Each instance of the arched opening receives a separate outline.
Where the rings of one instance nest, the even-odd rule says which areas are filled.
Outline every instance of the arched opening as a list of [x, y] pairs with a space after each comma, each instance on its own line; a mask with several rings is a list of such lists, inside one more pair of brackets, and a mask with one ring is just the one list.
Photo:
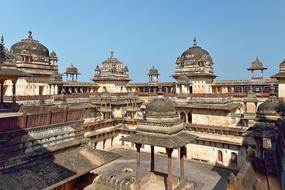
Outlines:
[[223, 162], [223, 154], [221, 150], [218, 150], [218, 160], [219, 162]]
[[189, 93], [192, 94], [193, 88], [192, 86], [189, 86]]
[[188, 114], [188, 123], [192, 123], [192, 115], [189, 111]]
[[182, 119], [185, 123], [186, 121], [186, 116], [184, 112], [180, 112], [180, 119]]
[[237, 164], [237, 154], [233, 152], [231, 154], [231, 163], [230, 161], [231, 165], [236, 166]]

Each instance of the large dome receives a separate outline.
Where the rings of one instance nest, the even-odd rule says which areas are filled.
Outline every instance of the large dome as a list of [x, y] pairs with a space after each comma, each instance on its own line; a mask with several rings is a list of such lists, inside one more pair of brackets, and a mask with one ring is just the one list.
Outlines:
[[197, 45], [196, 41], [195, 37], [193, 41], [193, 46], [189, 48], [185, 51], [177, 58], [176, 63], [177, 67], [176, 68], [175, 75], [172, 76], [176, 79], [180, 76], [185, 75], [188, 77], [199, 77], [204, 76], [209, 78], [215, 78], [216, 76], [214, 75], [213, 66], [213, 61], [208, 51], [204, 49]]
[[38, 41], [33, 39], [31, 30], [30, 32], [29, 30], [29, 34], [27, 39], [24, 39], [19, 42], [18, 42], [11, 46], [11, 53], [16, 54], [31, 54], [35, 56], [40, 59], [44, 59], [44, 57], [49, 57], [49, 51], [47, 47], [46, 47]]
[[279, 114], [283, 115], [285, 112], [285, 106], [282, 102], [281, 104], [278, 100], [273, 100], [273, 98], [270, 98], [270, 99], [263, 103], [259, 105], [257, 112], [257, 114], [268, 115], [274, 115], [276, 114], [281, 115]]
[[169, 100], [162, 97], [157, 97], [159, 98], [156, 98], [151, 101], [146, 106], [144, 115], [143, 119], [138, 120], [137, 123], [138, 125], [137, 130], [140, 131], [155, 133], [162, 134], [169, 134], [176, 133], [184, 129], [185, 128], [183, 120], [180, 119], [177, 112], [173, 102]]
[[177, 116], [176, 107], [175, 109], [174, 103], [164, 98], [157, 98], [153, 100], [148, 104], [146, 105], [146, 109], [145, 116], [148, 117], [170, 117]]
[[285, 107], [284, 103], [280, 102], [276, 96], [272, 95], [271, 95], [268, 100], [258, 106], [257, 113], [256, 115], [258, 120], [273, 121], [275, 121], [279, 119], [285, 115]]
[[188, 49], [182, 53], [181, 58], [183, 60], [201, 61], [208, 61], [212, 63], [212, 59], [208, 51], [204, 49], [199, 46], [197, 46], [196, 40], [194, 37], [193, 46]]
[[109, 57], [104, 61], [100, 64], [96, 66], [95, 73], [93, 80], [96, 81], [112, 81], [116, 80], [123, 81], [129, 81], [129, 77], [128, 73], [129, 71], [127, 66], [125, 65], [115, 57], [114, 56], [113, 52], [111, 52], [111, 56]]

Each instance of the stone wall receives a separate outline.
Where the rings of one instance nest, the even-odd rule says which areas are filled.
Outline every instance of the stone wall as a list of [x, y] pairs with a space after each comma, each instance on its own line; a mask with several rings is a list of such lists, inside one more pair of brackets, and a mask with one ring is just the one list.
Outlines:
[[222, 111], [224, 110], [218, 111], [213, 111], [215, 110], [210, 111], [203, 109], [204, 110], [196, 109], [198, 110], [193, 110], [191, 111], [192, 117], [192, 123], [195, 124], [207, 125], [211, 124], [212, 125], [228, 127], [231, 126], [232, 122], [232, 120], [229, 114], [229, 113]]

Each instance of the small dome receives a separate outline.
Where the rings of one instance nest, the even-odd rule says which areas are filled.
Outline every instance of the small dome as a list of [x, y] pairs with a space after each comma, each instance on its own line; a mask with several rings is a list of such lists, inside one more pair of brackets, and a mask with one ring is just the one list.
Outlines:
[[101, 71], [99, 65], [97, 65], [95, 69], [96, 72], [100, 72]]
[[158, 70], [159, 69], [157, 69], [153, 66], [149, 71], [149, 75], [159, 75]]
[[72, 63], [71, 66], [66, 68], [66, 72], [64, 73], [73, 74], [79, 74], [78, 69], [79, 68], [75, 67]]
[[280, 63], [279, 67], [280, 71], [285, 71], [285, 59]]
[[50, 57], [55, 58], [58, 56], [56, 54], [53, 50], [50, 54]]
[[129, 70], [127, 66], [128, 65], [125, 65], [124, 70], [125, 72], [129, 72]]
[[153, 100], [148, 104], [146, 106], [146, 117], [171, 117], [176, 116], [178, 115], [175, 108], [174, 103], [164, 98], [157, 98]]
[[250, 70], [264, 70], [268, 69], [264, 67], [262, 62], [260, 61], [258, 57], [256, 57], [256, 59], [251, 63], [251, 67], [247, 69]]
[[43, 45], [44, 44], [39, 43], [39, 41], [33, 39], [31, 30], [30, 32], [29, 30], [29, 34], [27, 39], [24, 39], [19, 42], [18, 42], [11, 46], [11, 52], [17, 54], [30, 54], [35, 55], [44, 60], [45, 59], [40, 57], [49, 57], [49, 52], [48, 48]]

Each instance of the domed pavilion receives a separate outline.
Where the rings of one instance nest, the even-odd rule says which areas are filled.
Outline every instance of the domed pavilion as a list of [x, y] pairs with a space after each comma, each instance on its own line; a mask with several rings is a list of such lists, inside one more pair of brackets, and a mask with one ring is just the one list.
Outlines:
[[30, 74], [32, 74], [38, 76], [51, 76], [53, 73], [53, 71], [57, 71], [58, 69], [56, 64], [58, 60], [56, 53], [53, 51], [49, 54], [49, 49], [44, 45], [39, 42], [39, 41], [34, 39], [32, 35], [32, 31], [28, 31], [28, 37], [12, 45], [10, 49], [10, 53], [14, 55], [16, 60], [17, 67], [22, 70]]
[[[212, 82], [216, 77], [214, 74], [213, 65], [213, 61], [208, 51], [204, 49], [197, 45], [196, 37], [193, 41], [193, 46], [189, 48], [180, 55], [178, 57], [176, 61], [176, 67], [175, 74], [171, 76], [178, 82], [176, 88], [178, 93], [210, 93], [210, 86]], [[182, 77], [187, 79], [181, 81]], [[190, 81], [187, 84], [183, 81]], [[182, 81], [186, 84], [181, 84]]]
[[186, 179], [184, 177], [184, 158], [186, 155], [186, 145], [190, 143], [197, 138], [195, 136], [191, 135], [185, 128], [183, 121], [179, 118], [174, 105], [171, 101], [162, 97], [158, 97], [151, 101], [146, 107], [143, 118], [137, 121], [137, 126], [136, 133], [132, 135], [127, 137], [123, 137], [121, 140], [130, 142], [135, 143], [137, 151], [137, 160], [136, 183], [136, 189], [140, 189], [141, 183], [140, 185], [140, 180], [143, 176], [139, 176], [140, 172], [140, 149], [142, 145], [150, 145], [151, 149], [151, 166], [150, 172], [153, 173], [155, 172], [154, 163], [154, 146], [165, 148], [168, 158], [167, 190], [173, 190], [172, 161], [172, 153], [174, 149], [180, 149], [180, 184], [184, 183]]
[[126, 86], [130, 80], [129, 77], [129, 70], [127, 66], [128, 65], [125, 65], [115, 57], [113, 52], [111, 52], [111, 55], [104, 61], [100, 64], [97, 65], [95, 69], [95, 74], [93, 80], [95, 82], [100, 86], [98, 90], [99, 92], [103, 92], [106, 91], [112, 93], [127, 92], [126, 90]]

